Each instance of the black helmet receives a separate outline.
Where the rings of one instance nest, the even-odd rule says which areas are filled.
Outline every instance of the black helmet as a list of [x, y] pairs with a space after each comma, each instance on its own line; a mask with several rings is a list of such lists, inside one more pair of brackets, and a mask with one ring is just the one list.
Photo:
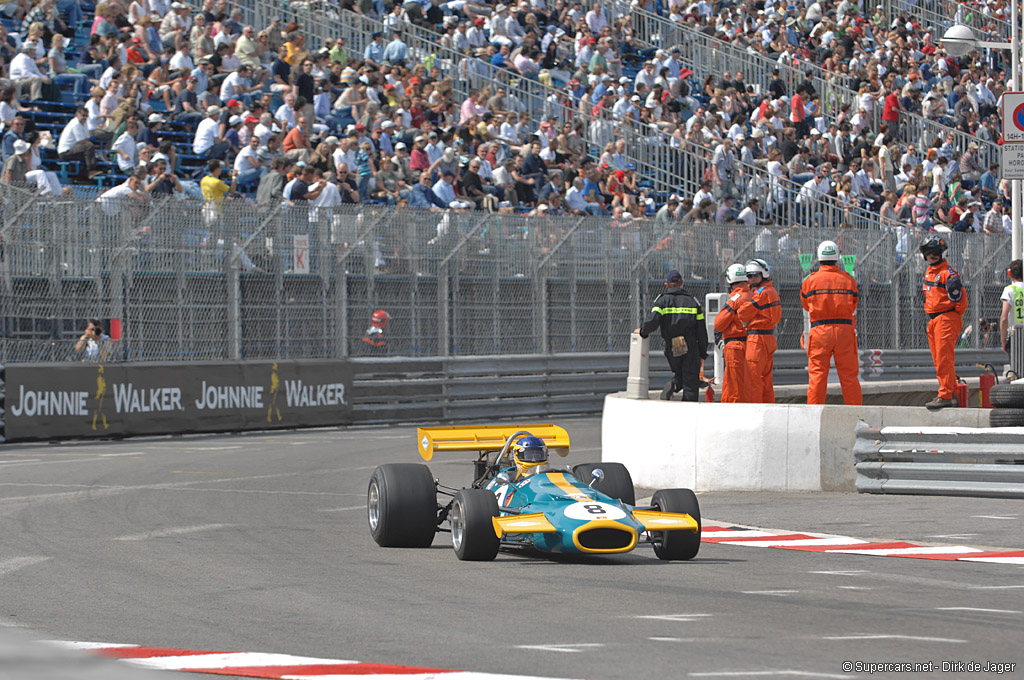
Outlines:
[[925, 237], [920, 246], [919, 250], [924, 258], [931, 254], [937, 255], [941, 257], [948, 248], [946, 240], [937, 234], [930, 234]]

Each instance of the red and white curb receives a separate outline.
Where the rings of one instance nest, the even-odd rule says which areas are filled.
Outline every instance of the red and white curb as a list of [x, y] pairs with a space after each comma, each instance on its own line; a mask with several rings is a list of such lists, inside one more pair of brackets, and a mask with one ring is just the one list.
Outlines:
[[716, 525], [706, 524], [702, 527], [701, 542], [750, 547], [766, 547], [811, 552], [893, 557], [956, 561], [981, 562], [1024, 565], [1024, 550], [986, 551], [980, 548], [958, 545], [922, 545], [909, 542], [876, 542], [839, 535], [787, 532], [728, 525]]
[[61, 647], [86, 651], [144, 668], [213, 674], [228, 676], [288, 680], [351, 680], [356, 676], [371, 676], [376, 680], [545, 680], [534, 676], [508, 675], [363, 662], [350, 660], [295, 656], [286, 654], [212, 651], [89, 642], [72, 642], [54, 641]]

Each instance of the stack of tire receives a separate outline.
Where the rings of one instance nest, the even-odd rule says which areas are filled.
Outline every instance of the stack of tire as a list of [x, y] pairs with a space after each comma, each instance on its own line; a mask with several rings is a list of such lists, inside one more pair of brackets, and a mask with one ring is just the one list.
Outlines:
[[990, 427], [1007, 427], [1024, 426], [1024, 384], [996, 384], [991, 387], [990, 400], [994, 407], [990, 413]]

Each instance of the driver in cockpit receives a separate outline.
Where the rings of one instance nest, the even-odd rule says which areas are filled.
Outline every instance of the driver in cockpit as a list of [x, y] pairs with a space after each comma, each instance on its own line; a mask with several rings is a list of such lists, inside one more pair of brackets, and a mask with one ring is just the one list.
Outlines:
[[525, 436], [516, 441], [513, 446], [513, 456], [517, 471], [517, 479], [523, 479], [548, 469], [548, 449], [541, 437], [531, 436]]

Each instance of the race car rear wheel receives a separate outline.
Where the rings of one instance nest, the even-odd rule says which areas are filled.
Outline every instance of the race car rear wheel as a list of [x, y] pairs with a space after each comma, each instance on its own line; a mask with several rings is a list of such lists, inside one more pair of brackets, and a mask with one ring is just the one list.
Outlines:
[[652, 532], [654, 550], [658, 558], [665, 560], [690, 560], [696, 556], [700, 548], [701, 532], [701, 519], [699, 505], [695, 495], [690, 489], [663, 489], [655, 492], [652, 498], [652, 505], [664, 512], [681, 513], [689, 514], [699, 525], [696, 533], [681, 530], [657, 532]]
[[594, 469], [601, 469], [604, 473], [604, 478], [595, 483], [593, 487], [606, 495], [619, 500], [628, 505], [635, 505], [635, 492], [631, 476], [627, 468], [622, 463], [606, 462], [580, 464], [573, 467], [573, 473], [575, 477], [584, 483], [589, 485], [592, 480]]
[[429, 468], [425, 465], [412, 463], [393, 463], [379, 466], [374, 470], [369, 483], [367, 499], [368, 518], [371, 534], [377, 544], [383, 547], [430, 547], [437, 529], [437, 505], [435, 484]]
[[449, 515], [453, 547], [458, 558], [467, 561], [481, 561], [492, 560], [496, 557], [500, 543], [499, 538], [496, 534], [491, 520], [499, 514], [496, 498], [492, 492], [481, 489], [462, 489], [456, 493]]

